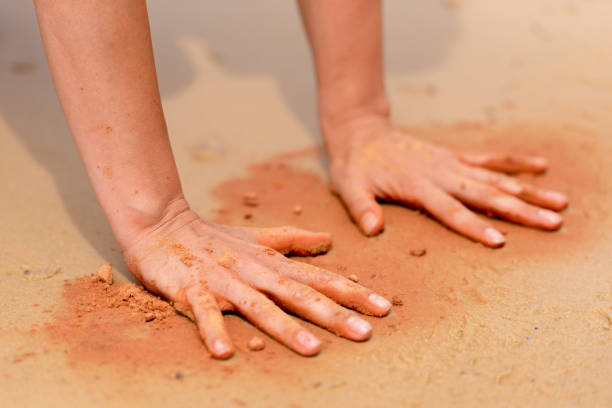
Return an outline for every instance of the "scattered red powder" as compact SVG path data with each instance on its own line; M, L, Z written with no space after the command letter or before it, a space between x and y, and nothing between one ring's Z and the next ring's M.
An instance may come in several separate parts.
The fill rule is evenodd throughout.
M248 178L226 181L213 191L224 204L215 221L229 224L266 227L293 225L315 231L331 232L334 240L333 249L327 255L294 259L311 263L347 277L351 275L359 276L359 283L389 298L402 299L403 307L394 309L393 315L383 319L372 319L375 334L384 332L390 320L395 324L411 327L422 327L439 321L441 316L460 314L463 307L473 301L482 303L476 287L484 277L497 275L525 259L550 256L561 257L589 247L596 224L584 211L565 211L563 230L554 233L546 232L497 220L491 221L496 228L505 230L508 235L506 248L499 250L492 250L449 230L422 212L391 204L384 205L385 231L375 238L365 238L352 222L341 201L331 193L327 184L316 174L291 165L291 160L301 157L296 153L280 155L264 163L252 165ZM407 129L409 133L422 139L441 143L459 150L486 151L541 155L547 156L552 166L546 175L519 175L522 180L542 187L562 191L569 195L571 208L592 208L597 205L597 195L600 184L596 163L575 159L582 149L588 158L590 146L584 145L579 148L568 144L564 136L569 133L584 130L524 124L501 128L466 122L453 125L433 125L428 127ZM244 191L252 191L258 198L260 206L252 209L253 218L244 220L242 198ZM297 197L304 212L297 217L292 210ZM312 156L316 151L302 151L302 157ZM601 208L596 216L605 216ZM477 141L468 146L465 141Z
M568 193L572 211L566 211L563 231L550 233L493 220L495 226L508 234L507 246L500 250L488 249L448 230L425 214L396 205L385 205L385 231L377 237L367 238L354 226L340 200L331 194L326 183L318 175L289 165L291 159L316 155L317 149L278 156L270 161L252 166L248 178L225 181L213 191L223 204L216 221L235 225L264 226L296 225L301 228L330 232L334 238L334 246L328 254L300 259L345 276L357 275L360 283L393 300L393 313L385 318L368 318L374 328L374 336L389 335L400 330L418 330L461 315L465 309L488 301L478 286L484 280L492 280L525 259L554 256L559 259L565 255L588 249L598 222L607 213L597 205L598 181L597 164L576 157L590 157L588 142L578 146L565 144L563 133L582 130L523 125L499 129L476 124L464 123L450 126L437 125L420 129L410 129L411 133L428 140L460 145L470 141L470 150L544 154L550 159L551 169L546 176L520 176L534 184ZM220 367L219 372L231 373L237 368L218 363L212 364L195 325L188 319L175 313L167 303L135 285L110 285L94 277L84 277L66 284L64 292L65 307L56 313L54 322L48 325L47 330L53 341L63 346L70 361L138 365L179 364L183 367ZM300 357L230 313L226 318L228 330L246 364L260 366L264 372L281 371ZM324 352L335 352L350 343L324 331L310 327L324 341ZM265 350L250 354L245 347L253 336L265 336ZM258 205L249 207L249 217L245 217L244 191L252 192ZM172 250L182 255L186 266L193 258L176 245ZM427 257L411 256L410 249L427 248ZM294 212L296 197L300 200L301 213Z
M199 259L195 255L191 254L189 250L179 243L173 243L169 245L174 254L180 257L180 261L185 265L189 267L193 266L193 261Z
M139 286L133 284L109 285L95 276L86 276L64 284L64 298L67 304L55 317L53 323L48 324L46 328L53 342L68 345L69 358L73 361L86 361L100 364L113 363L129 364L146 366L162 363L186 363L196 366L204 366L210 358L200 339L196 327L190 320L177 314L169 304Z

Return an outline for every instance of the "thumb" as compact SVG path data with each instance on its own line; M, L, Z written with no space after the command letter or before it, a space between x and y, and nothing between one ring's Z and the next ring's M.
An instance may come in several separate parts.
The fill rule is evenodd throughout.
M259 229L256 235L256 239L259 244L270 247L283 254L290 254L304 256L309 256L321 254L329 251L332 245L331 235L327 233L317 232L313 232L289 226L275 228L267 228Z
M340 190L339 193L345 204L352 218L366 236L372 236L382 232L384 225L384 221L382 209L377 202L374 194L361 186L351 186Z
M269 247L283 254L289 254L303 256L309 256L321 254L329 251L332 245L332 239L330 234L322 232L314 232L297 228L292 226L269 228L243 227L220 225L215 225L215 227L237 238Z

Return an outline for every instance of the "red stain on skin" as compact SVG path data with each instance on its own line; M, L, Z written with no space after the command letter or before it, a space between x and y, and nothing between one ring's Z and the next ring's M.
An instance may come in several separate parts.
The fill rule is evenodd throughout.
M179 243L171 243L169 246L170 250L177 256L179 257L181 262L188 267L193 266L193 261L202 261L198 257L194 255L185 247Z
M102 168L103 175L109 179L112 179L113 177L113 172L112 167L108 165L103 165Z

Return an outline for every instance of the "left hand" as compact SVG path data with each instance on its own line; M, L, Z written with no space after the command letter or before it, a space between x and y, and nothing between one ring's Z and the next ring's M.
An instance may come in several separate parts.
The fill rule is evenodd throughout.
M291 312L339 335L355 341L366 341L372 333L371 324L350 308L369 315L384 316L390 311L391 303L376 293L343 277L317 267L286 258L281 254L312 255L326 252L331 246L331 237L325 233L316 233L291 227L271 228L251 228L222 225L205 221L192 211L183 198L170 203L158 223L142 230L132 242L127 243L125 253L126 263L136 278L148 289L163 296L174 304L175 308L193 319L197 324L203 341L214 358L229 358L234 352L235 348L225 327L222 311L237 310L248 320L297 353L308 356L317 354L322 346L321 340L283 311Z

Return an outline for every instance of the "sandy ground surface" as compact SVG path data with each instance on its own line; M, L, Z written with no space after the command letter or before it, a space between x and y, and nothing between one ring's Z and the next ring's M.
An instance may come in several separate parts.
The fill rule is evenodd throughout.
M388 88L393 104L395 121L421 136L463 149L487 149L546 154L551 158L551 172L531 181L566 191L571 199L564 228L554 235L495 221L509 236L503 250L490 250L453 234L418 212L386 205L387 230L371 241L358 235L337 200L326 191L325 160L307 149L320 144L316 123L311 65L294 4L278 0L247 3L185 1L179 10L166 1L149 3L165 111L186 194L193 206L205 216L234 223L257 225L293 224L334 233L336 246L328 255L305 260L344 274L357 274L361 282L402 301L388 318L371 320L376 331L369 343L357 344L317 331L325 340L325 349L317 358L300 358L265 337L266 350L256 353L248 351L245 343L256 330L235 315L226 318L240 350L234 358L223 363L210 360L186 318L150 324L117 314L96 314L59 335L48 328L78 310L77 297L64 283L95 272L102 263L114 264L118 285L132 280L85 176L53 91L30 2L6 2L0 6L0 198L0 397L5 407L146 405L302 407L311 406L612 406L612 247L610 210L612 202L612 3L602 0L578 1L552 0L507 2L476 0L389 2L386 6ZM239 195L246 189L258 191L262 203L246 221ZM109 333L94 324L97 316L116 320ZM422 258L408 255L415 247L428 249ZM298 217L291 210L296 203L305 209ZM277 156L306 149L306 154ZM90 293L103 293L94 284Z

